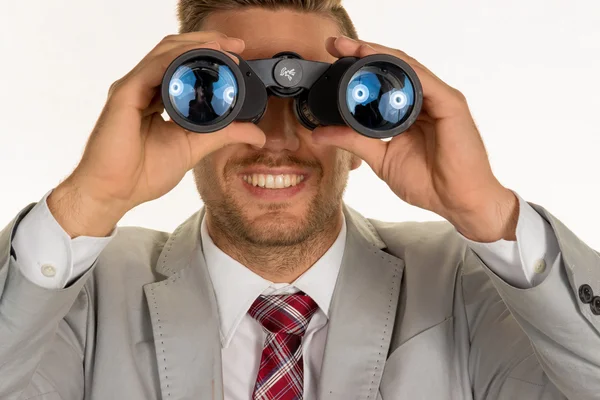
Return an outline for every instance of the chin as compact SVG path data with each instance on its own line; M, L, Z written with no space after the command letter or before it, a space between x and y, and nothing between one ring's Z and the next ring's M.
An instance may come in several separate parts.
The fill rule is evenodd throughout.
M246 231L247 235L247 240L256 244L275 246L284 246L297 244L306 240L313 230L310 226L306 217L301 217L285 211L269 211L251 220L247 225Z
M293 201L279 202L264 202L252 201L242 196L230 195L219 196L219 201L214 200L207 204L218 228L228 239L232 243L238 241L251 243L258 246L269 247L281 247L294 246L309 241L327 228L339 205L331 201L325 201L321 196L307 197Z

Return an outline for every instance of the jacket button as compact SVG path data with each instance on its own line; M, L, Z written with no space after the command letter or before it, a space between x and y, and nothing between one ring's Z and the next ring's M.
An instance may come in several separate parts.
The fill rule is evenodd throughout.
M600 315L600 296L595 296L590 304L591 310L594 315Z
M580 286L579 291L579 297L581 301L585 304L587 304L591 303L594 296L592 288L589 285L585 284Z

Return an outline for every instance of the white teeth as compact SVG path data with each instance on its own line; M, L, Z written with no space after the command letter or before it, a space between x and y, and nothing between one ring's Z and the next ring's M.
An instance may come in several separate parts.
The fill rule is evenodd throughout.
M290 174L268 175L270 174L253 174L251 175L244 175L243 178L244 181L251 185L271 189L278 189L290 187L295 186L304 180L306 178L302 175Z
M268 188L275 188L275 184L274 177L273 175L266 175L266 183L265 187Z
M278 175L276 176L275 177L275 183L274 187L277 188L283 188L284 186L284 176L282 175Z

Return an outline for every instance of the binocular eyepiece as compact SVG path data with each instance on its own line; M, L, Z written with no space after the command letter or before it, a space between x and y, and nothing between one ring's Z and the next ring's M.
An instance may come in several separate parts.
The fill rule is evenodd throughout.
M414 70L404 61L391 55L377 54L362 58L350 57L341 58L332 64L305 60L294 52L278 53L271 59L244 60L239 55L231 53L239 59L239 65L224 53L210 49L197 49L186 52L174 60L167 69L162 81L161 94L166 111L174 122L187 130L199 133L208 133L222 129L234 121L258 123L267 109L268 97L272 95L284 98L293 98L295 114L299 122L310 131L319 126L346 125L363 135L375 138L390 138L407 130L416 120L422 107L423 97L421 84Z

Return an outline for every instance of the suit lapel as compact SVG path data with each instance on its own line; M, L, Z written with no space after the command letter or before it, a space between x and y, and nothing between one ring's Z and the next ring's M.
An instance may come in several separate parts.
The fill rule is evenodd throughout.
M221 353L217 308L213 289L201 249L200 224L203 213L199 212L175 230L166 243L158 260L156 271L167 279L144 286L153 329L155 347L159 372L162 398L175 400L194 399L223 399Z
M345 250L330 309L328 333L318 390L318 399L377 399L378 389L386 359L395 318L404 264L402 260L383 251L385 245L369 222L350 208L344 207L348 229ZM200 224L203 214L201 210L176 229L165 244L156 266L156 272L166 279L144 286L152 324L162 398L175 400L202 399L223 399L221 348L216 300L201 248Z
M369 222L351 209L345 208L348 230L344 256L330 307L329 326L318 391L318 399L376 399L380 382L388 351L396 313L404 264L402 260L381 250L385 246Z

